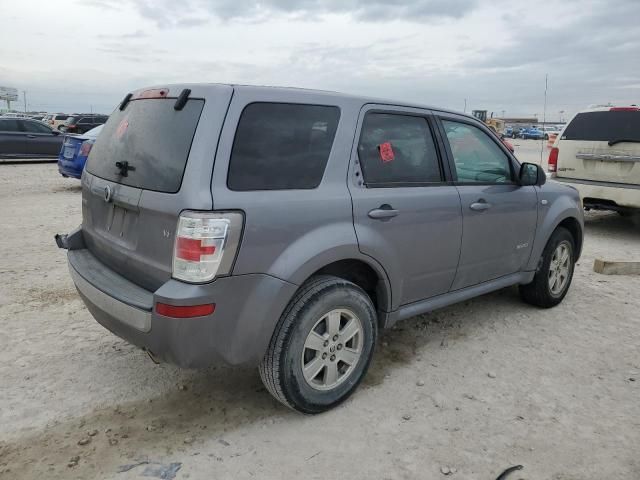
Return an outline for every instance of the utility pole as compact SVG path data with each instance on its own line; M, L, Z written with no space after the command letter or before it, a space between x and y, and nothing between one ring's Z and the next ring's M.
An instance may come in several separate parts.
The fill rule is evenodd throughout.
M463 113L466 113L467 104L467 100L465 97L464 102L464 108Z
M24 112L26 115L27 111L27 104L26 95L26 91L23 90L24 107Z
M505 110L500 111L502 112L502 117L500 118L504 119L505 117Z

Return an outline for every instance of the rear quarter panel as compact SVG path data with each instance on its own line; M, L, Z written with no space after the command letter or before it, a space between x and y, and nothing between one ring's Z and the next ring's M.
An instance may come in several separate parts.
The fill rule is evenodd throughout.
M299 285L317 270L335 261L346 259L359 259L365 261L385 279L384 270L377 262L359 252L353 224L351 200L346 181L348 165L358 113L362 105L360 101L325 93L289 90L285 91L236 87L222 133L215 161L212 189L213 203L216 210L239 209L245 212L245 229L233 271L234 275L262 273ZM232 191L227 186L228 167L236 129L243 109L253 102L274 102L337 106L340 110L340 121L321 184L316 189L300 190Z

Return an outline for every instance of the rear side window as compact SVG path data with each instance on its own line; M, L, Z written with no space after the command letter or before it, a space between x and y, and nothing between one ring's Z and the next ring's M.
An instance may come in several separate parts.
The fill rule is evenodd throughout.
M56 117L55 115L55 120L65 120L69 117L66 115L57 115Z
M360 141L358 147L358 153L361 164L366 185L374 187L413 185L417 186L430 183L436 183L442 180L438 157L434 141L427 120L422 117L397 114L375 113L368 113L364 120Z
M624 140L640 142L640 111L597 111L593 112L586 112L578 114L570 123L566 128L560 139L564 140L601 141L610 142Z
M0 131L7 132L17 132L21 131L20 127L17 120L0 120Z
M176 193L180 188L191 145L204 104L204 100L196 99L189 99L182 110L174 110L175 98L153 99L132 100L123 111L116 109L105 124L92 149L86 167L89 173L105 179L138 188L170 193ZM125 177L122 169L116 166L116 162L125 162L129 162Z
M297 104L271 103L254 103L247 106L242 113L235 136L229 167L227 183L229 188L237 191L299 189L312 189L320 185L336 133L340 113L338 107Z

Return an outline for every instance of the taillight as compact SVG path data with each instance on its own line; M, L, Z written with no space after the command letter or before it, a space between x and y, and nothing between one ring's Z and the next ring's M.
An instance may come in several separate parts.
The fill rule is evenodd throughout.
M179 280L195 283L211 281L218 275L229 274L239 244L243 221L243 214L236 212L207 212L185 211L179 217L174 247L173 268L173 277Z
M93 143L93 141L89 140L82 143L79 153L80 156L88 156L91 150Z
M557 147L553 147L550 152L548 162L548 171L552 173L553 173L557 172L557 166L558 160L559 150Z

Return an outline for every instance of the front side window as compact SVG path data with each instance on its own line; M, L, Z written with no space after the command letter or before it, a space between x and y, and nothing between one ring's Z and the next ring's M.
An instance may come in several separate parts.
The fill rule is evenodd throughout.
M358 147L358 154L361 164L366 185L370 187L399 186L418 186L430 183L436 183L442 180L438 157L434 141L427 120L423 117L399 114L369 113L364 119L360 141Z
M34 133L49 134L51 133L51 129L44 125L37 122L27 121L22 121L24 128L27 132Z
M323 176L337 129L340 112L337 107L299 104L269 103L254 103L247 106L242 113L236 132L230 162L227 182L229 189L239 191L299 189L313 189L319 185Z
M442 121L455 163L458 183L512 183L512 176L509 158L489 136L477 127L464 123L446 120Z

